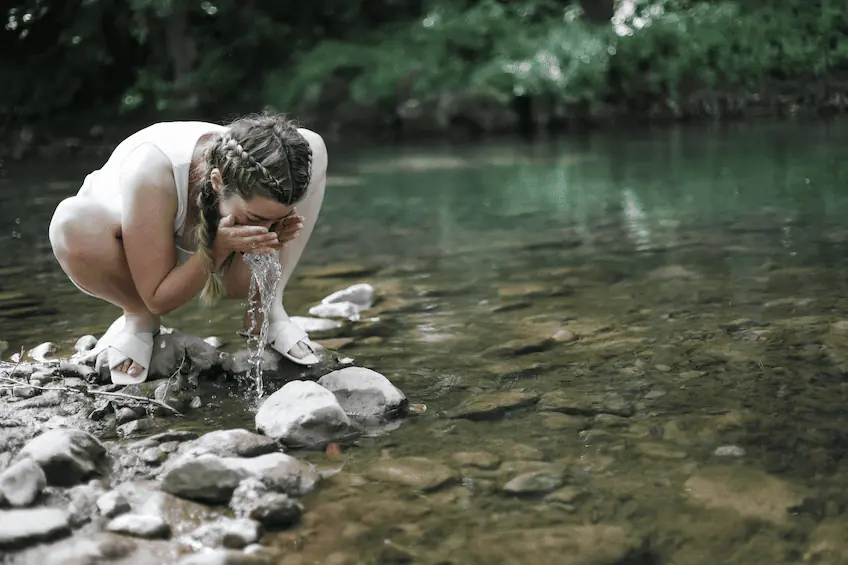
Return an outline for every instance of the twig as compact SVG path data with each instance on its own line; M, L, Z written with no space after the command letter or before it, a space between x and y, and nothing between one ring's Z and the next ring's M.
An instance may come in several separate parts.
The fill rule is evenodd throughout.
M169 392L171 389L171 385L172 379L176 377L181 371L184 365L186 358L187 353L184 349L182 359L178 367L172 374L168 379L166 384L166 388Z
M52 391L73 392L77 394L112 397L150 403L161 407L173 413L174 415L182 417L183 414L169 405L156 399L132 395L124 393L85 389L78 389L74 388L53 386L49 387L34 385L8 377L0 376L0 381L4 381L12 384L0 385L0 388L13 388L16 386L28 386L34 389L44 391Z

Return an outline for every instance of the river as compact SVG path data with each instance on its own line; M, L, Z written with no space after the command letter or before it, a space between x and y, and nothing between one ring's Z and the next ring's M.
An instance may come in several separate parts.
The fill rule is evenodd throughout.
M332 153L327 194L319 224L287 292L286 307L291 315L302 315L326 294L357 282L373 283L393 307L333 342L358 363L382 372L427 412L386 435L366 438L345 452L345 470L310 495L303 524L274 542L292 550L288 563L515 563L519 562L605 564L605 546L628 545L629 564L773 564L848 557L841 535L848 498L848 386L848 335L846 281L848 233L848 121L824 123L761 123L593 133L534 143L495 141L471 145L363 148ZM14 351L50 340L68 350L80 334L101 334L119 312L78 292L61 272L50 251L46 228L56 203L75 192L84 175L98 163L69 161L12 168L0 182L3 264L0 268L0 336ZM443 463L462 476L458 483L429 494L372 481L362 474L377 458L419 456ZM234 301L210 311L192 302L163 321L189 333L220 336L231 349L244 345L236 334L244 307ZM541 395L542 401L508 411L504 417L446 418L443 414L472 399L498 407L511 391ZM251 404L227 397L193 421L198 428L252 424ZM567 469L565 482L547 488L504 488L513 477L546 469L552 464ZM329 267L351 276L330 278L318 274Z

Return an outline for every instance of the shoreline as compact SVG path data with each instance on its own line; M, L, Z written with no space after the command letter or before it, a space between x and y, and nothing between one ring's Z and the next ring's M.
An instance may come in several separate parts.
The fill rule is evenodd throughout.
M641 129L665 129L683 125L733 125L742 123L787 122L798 119L831 120L848 114L848 83L837 82L832 84L813 84L798 88L778 88L765 97L754 92L735 95L722 92L694 93L679 105L658 98L637 110L625 104L603 105L588 110L583 104L571 109L567 116L556 117L542 101L530 100L523 111L503 105L481 109L469 107L450 116L439 116L435 109L428 109L415 116L391 115L373 108L349 108L332 116L294 114L304 126L319 132L327 142L343 150L347 147L359 148L395 144L442 142L451 144L508 139L519 141L558 138L595 132L617 132ZM202 120L221 123L236 115L245 114L258 110L244 108L214 116L201 111L192 115L140 114L123 118L107 113L85 113L55 120L53 131L41 123L13 127L0 143L0 170L13 165L26 165L41 159L93 158L107 156L120 141L135 131L157 121L184 120Z

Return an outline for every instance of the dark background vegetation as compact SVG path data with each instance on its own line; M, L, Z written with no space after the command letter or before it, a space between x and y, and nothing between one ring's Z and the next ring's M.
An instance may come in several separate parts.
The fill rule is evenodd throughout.
M25 153L28 146L68 136L85 139L159 119L223 119L265 108L288 112L328 136L459 135L539 131L610 122L794 114L802 111L835 112L845 109L848 98L848 6L845 0L580 0L313 0L305 3L288 0L7 0L6 19L0 38L0 120L7 152Z

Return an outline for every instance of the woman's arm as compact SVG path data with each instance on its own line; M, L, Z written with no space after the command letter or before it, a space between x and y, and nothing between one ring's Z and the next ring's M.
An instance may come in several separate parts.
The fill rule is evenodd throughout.
M176 249L174 237L174 224L178 205L176 188L170 161L159 149L151 144L141 146L128 156L123 164L120 182L123 202L122 227L123 245L130 271L140 296L151 313L158 315L167 314L188 302L202 289L208 275L204 260L197 253L185 263L176 267Z

